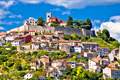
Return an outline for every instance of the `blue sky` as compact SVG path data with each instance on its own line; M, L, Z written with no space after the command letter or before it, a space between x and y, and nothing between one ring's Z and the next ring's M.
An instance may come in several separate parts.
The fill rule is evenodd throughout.
M102 23L110 20L111 17L116 16L120 16L120 0L88 0L90 1L86 0L0 0L0 30L2 31L6 31L12 29L12 28L21 26L23 24L24 20L30 17L33 17L37 19L40 15L41 16L45 19L46 15L45 14L50 11L54 14L53 15L63 20L67 20L68 15L69 16L71 16L75 19L86 20L84 19L89 18L91 19L93 23L93 27L98 28L101 24Z

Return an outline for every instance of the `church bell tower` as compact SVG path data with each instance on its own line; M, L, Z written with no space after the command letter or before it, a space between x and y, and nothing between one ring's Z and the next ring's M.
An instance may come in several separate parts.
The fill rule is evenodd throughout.
M49 19L52 17L52 13L51 12L47 12L46 15L46 22L49 22Z

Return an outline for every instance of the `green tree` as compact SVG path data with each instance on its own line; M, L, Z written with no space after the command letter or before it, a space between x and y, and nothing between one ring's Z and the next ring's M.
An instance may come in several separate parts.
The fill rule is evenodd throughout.
M71 33L71 39L74 40L79 40L79 36L77 34L73 33L72 35Z
M6 62L8 59L9 58L5 55L0 55L0 61L2 62Z
M101 30L97 31L97 37L101 38L102 34Z
M72 80L100 80L98 79L102 78L102 74L98 73L95 73L84 70L82 67L78 67L73 69L72 68L71 77L72 75Z
M44 50L40 50L38 53L38 57L40 57L44 55L48 55L48 51Z
M55 22L52 22L50 25L50 26L55 27L59 26L59 23Z
M112 41L111 44L114 45L115 49L117 46L117 49L120 45L120 43L116 40L117 41Z
M54 80L54 78L53 77L49 77L49 75L46 80Z
M62 52L51 52L49 55L49 57L53 60L65 58L67 54L66 53L61 51Z
M73 26L73 18L70 16L69 15L67 22L67 26Z
M21 78L24 77L25 74L28 74L24 71L20 71L17 73Z
M81 39L81 41L86 41L91 37L87 36L82 36Z
M116 41L116 39L115 39L111 37L110 36L109 41Z
M88 26L87 27L87 28L89 31L92 27L92 23L90 19L88 18L86 21L87 25L90 25Z
M23 70L22 65L20 63L16 63L15 66L15 68L19 71Z
M102 33L105 34L109 39L110 36L109 31L107 29L103 29Z
M37 25L42 26L44 25L44 19L43 21L42 17L39 17L37 21Z
M71 38L71 36L69 35L64 35L64 39L66 40L70 40Z
M103 31L98 31L97 34L97 36L101 38L106 41L110 41L110 40L114 41L114 39L110 37L110 34L108 30L106 29L101 30Z
M6 64L6 66L11 67L14 65L14 62L9 62L9 60Z
M81 58L76 60L79 62L88 63L88 58L82 57L79 57Z
M92 27L92 23L90 19L88 17L88 20L87 18L85 22L83 22L82 27L83 28L88 29L86 30L90 30Z
M102 37L105 41L109 41L108 40L110 37L109 31L107 29L103 29L102 33Z

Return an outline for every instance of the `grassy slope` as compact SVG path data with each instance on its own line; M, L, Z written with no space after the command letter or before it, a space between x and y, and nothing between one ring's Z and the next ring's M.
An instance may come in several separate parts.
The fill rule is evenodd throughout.
M91 37L89 40L89 41L98 43L100 47L105 48L109 48L111 50L117 47L115 46L114 45L107 42L100 38Z

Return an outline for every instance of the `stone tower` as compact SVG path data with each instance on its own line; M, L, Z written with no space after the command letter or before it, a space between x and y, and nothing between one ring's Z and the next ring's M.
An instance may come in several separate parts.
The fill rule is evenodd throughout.
M52 13L51 12L47 12L46 15L46 22L49 22L49 19L52 17Z

